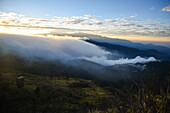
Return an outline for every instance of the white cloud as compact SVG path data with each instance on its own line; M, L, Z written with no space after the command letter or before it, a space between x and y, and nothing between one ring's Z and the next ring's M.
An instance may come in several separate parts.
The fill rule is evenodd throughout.
M77 40L70 38L65 38L61 37L55 38L45 38L28 36L16 35L14 35L0 34L0 39L1 53L3 54L7 53L11 53L22 56L23 57L31 59L32 58L36 58L36 57L48 60L59 60L64 62L70 60L79 59L83 59L97 63L103 65L108 66L120 64L129 64L144 63L157 61L154 57L144 58L137 56L136 58L130 59L127 58L123 59L123 58L116 60L109 60L107 57L108 54L112 54L109 52L105 51L98 47L92 44L85 42L86 41Z
M95 28L100 29L100 27L103 23L98 21L96 17L88 15L82 16L63 17L52 16L54 17L50 20L47 20L39 18L34 18L26 17L20 14L12 13L12 12L10 13L0 12L0 24L6 26L10 26L10 25L18 27L22 26L29 27L42 27L40 28L49 27L54 28L61 27L65 28L80 29L87 29L87 25L88 27L88 29L93 29ZM98 26L98 27L96 26L97 24Z
M147 25L150 27L155 27L156 25L157 24L149 23L144 24Z
M137 22L141 22L141 20L139 20L131 19L131 21Z
M138 16L136 13L135 15L129 16L132 18L134 18Z
M45 14L45 16L51 16L49 14Z
M125 18L121 19L121 21L127 22L127 21L140 22L141 20L129 19L123 19Z
M102 25L102 22L98 21L96 21L95 24L98 25Z
M126 25L130 26L134 26L135 24L131 22L127 22Z
M108 23L112 23L116 21L117 20L109 19L105 19L105 22Z
M135 27L140 28L144 26L141 25L135 25Z
M130 21L130 19L126 19L125 18L121 19L121 21Z
M27 17L23 15L14 13L11 12L11 13L0 12L0 25L6 27L4 26L13 27L22 27L22 30L24 27L29 28L35 28L33 27L40 28L50 29L48 28L55 29L62 28L71 29L73 32L76 28L77 32L78 32L86 30L90 31L85 33L93 33L95 32L101 34L105 31L105 35L108 32L113 35L116 34L123 35L121 36L128 35L150 36L157 36L166 37L169 35L169 29L166 25L158 26L158 22L164 22L164 20L160 20L163 18L152 19L144 20L149 22L147 23L141 23L141 20L137 20L133 18L131 17L136 17L138 15L136 14L130 17L132 18L107 19L103 20L102 20L97 17L99 16L95 16L87 15L81 16L63 17L53 16L53 18L49 20L46 20L41 18L37 18ZM152 33L153 32L161 30L165 33L163 34L162 32L160 36L157 32L152 34L148 31L152 29L153 29ZM139 30L144 30L145 33L138 33ZM111 32L112 30L112 34Z
M121 58L123 59L113 60L108 60L107 57L103 56L101 57L97 57L95 56L90 58L88 57L83 57L79 59L85 59L90 61L95 62L102 65L108 66L120 64L129 64L144 63L157 61L154 57L144 58L143 58L139 56L135 57L137 58L132 59L128 59L128 58L125 59Z
M37 57L42 58L48 60L69 60L76 59L80 57L92 57L94 56L99 57L107 55L111 53L105 51L98 47L92 44L88 43L84 41L74 39L70 38L65 38L61 37L55 38L45 38L28 36L16 35L14 35L0 34L0 42L1 52L4 53L11 53L15 54L28 58L32 58Z
M150 10L154 10L156 8L152 7L151 6Z
M164 18L159 18L155 19L149 19L145 21L147 21L158 22L156 21L160 20Z
M162 11L170 11L170 5L168 5L168 6L162 9Z

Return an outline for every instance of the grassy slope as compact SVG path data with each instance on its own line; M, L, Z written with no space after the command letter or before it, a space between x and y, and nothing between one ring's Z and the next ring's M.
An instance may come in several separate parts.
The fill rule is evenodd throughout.
M91 109L95 109L99 108L102 110L107 110L111 105L106 106L103 100L111 100L113 97L109 92L103 89L90 80L77 79L69 78L68 80L64 77L54 77L52 78L33 75L26 73L14 73L10 72L12 73L1 73L0 78L0 103L1 101L0 109L1 113L15 112L17 113L24 112L22 113L43 112L45 113L50 112L76 112L80 111L84 112ZM17 88L16 83L16 79L18 75L23 75L25 84L23 88ZM35 94L35 90L38 86L40 88L40 92Z

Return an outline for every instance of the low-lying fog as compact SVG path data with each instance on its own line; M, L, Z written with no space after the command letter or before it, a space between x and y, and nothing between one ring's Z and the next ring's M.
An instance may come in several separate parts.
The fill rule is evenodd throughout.
M114 54L104 50L101 48L89 43L82 40L72 39L73 38L57 37L58 38L50 37L46 38L31 36L18 35L0 34L0 46L1 50L0 53L3 54L11 53L17 55L30 59L37 57L47 60L59 60L63 62L76 59L83 59L96 63L103 65L108 66L119 64L127 64L144 63L152 61L157 61L154 57L144 58L137 56L133 59L127 59L129 58L124 59L120 57L120 59L114 60L110 59L106 56Z

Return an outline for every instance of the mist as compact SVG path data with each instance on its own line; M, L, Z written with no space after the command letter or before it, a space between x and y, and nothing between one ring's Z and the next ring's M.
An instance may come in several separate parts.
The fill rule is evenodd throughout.
M11 53L24 57L29 58L34 57L38 57L47 60L57 60L55 59L62 60L62 61L76 59L83 56L90 57L96 56L97 57L104 56L111 53L105 51L94 45L89 43L87 43L81 40L77 40L69 38L60 37L56 38L47 38L28 36L16 35L12 35L0 34L0 43L2 50L2 54Z
M34 58L41 58L47 60L59 60L63 62L65 62L71 60L79 59L83 59L99 64L106 66L109 66L119 64L126 64L145 63L150 62L157 61L154 57L144 58L137 56L136 58L132 59L124 58L126 59L121 58L117 60L108 59L107 56L111 54L115 54L104 50L101 48L95 45L89 43L82 40L72 39L73 38L57 37L58 38L51 37L45 38L32 36L14 35L4 34L0 34L0 49L1 47L0 53L3 54L7 54L9 53L21 56L22 57L29 59Z
M90 57L92 58L85 57L81 59L86 59L86 60L95 62L102 65L108 66L120 64L131 64L142 63L146 63L150 62L159 61L157 60L153 57L145 58L141 58L143 57L138 56L133 59L124 58L126 59L121 58L117 60L108 60L107 57L103 56L104 57Z

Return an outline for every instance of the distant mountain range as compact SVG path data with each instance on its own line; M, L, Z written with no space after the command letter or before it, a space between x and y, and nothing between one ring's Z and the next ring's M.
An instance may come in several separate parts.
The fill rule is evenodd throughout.
M117 45L119 44L115 44L104 42L100 42L96 41L89 39L91 40L85 40L88 42L96 45L103 48L104 49L111 52L117 52L122 55L120 56L123 58L135 58L136 56L147 57L155 57L157 59L166 61L170 61L170 55L163 52L157 51L159 50L152 49L148 49L142 50L135 48L124 46L120 45L122 44Z
M122 55L120 56L123 58L133 58L137 56L145 57L149 57L152 56L160 60L169 61L170 61L170 48L163 46L151 44L149 44L135 43L127 40L119 39L110 38L102 36L90 34L82 33L75 33L73 34L67 34L65 35L76 37L82 37L82 41L83 40L90 43L94 44L103 48L108 51L113 52L117 52ZM53 34L56 35L64 35L62 34ZM113 57L116 58L116 56ZM118 58L120 57L119 55Z
M165 46L150 44L152 43L148 44L138 43L132 42L128 40L121 39L115 38L110 38L98 35L83 33L74 33L70 34L62 33L57 33L53 32L55 33L51 33L52 35L61 36L68 35L66 36L78 37L82 37L82 40L88 40L86 39L92 40L96 42L106 43L110 44L123 46L133 48L135 48L139 50L155 50L162 53L166 53L165 54L170 56L170 48ZM44 35L46 35L45 33Z
M165 54L170 55L170 48L163 46L151 44L147 44L137 43L132 42L128 40L120 39L110 38L102 36L90 34L82 33L76 33L74 34L67 34L67 35L75 37L84 37L89 38L89 39L97 42L106 43L110 44L123 46L128 47L135 48L141 50L155 50L162 53L167 53Z

